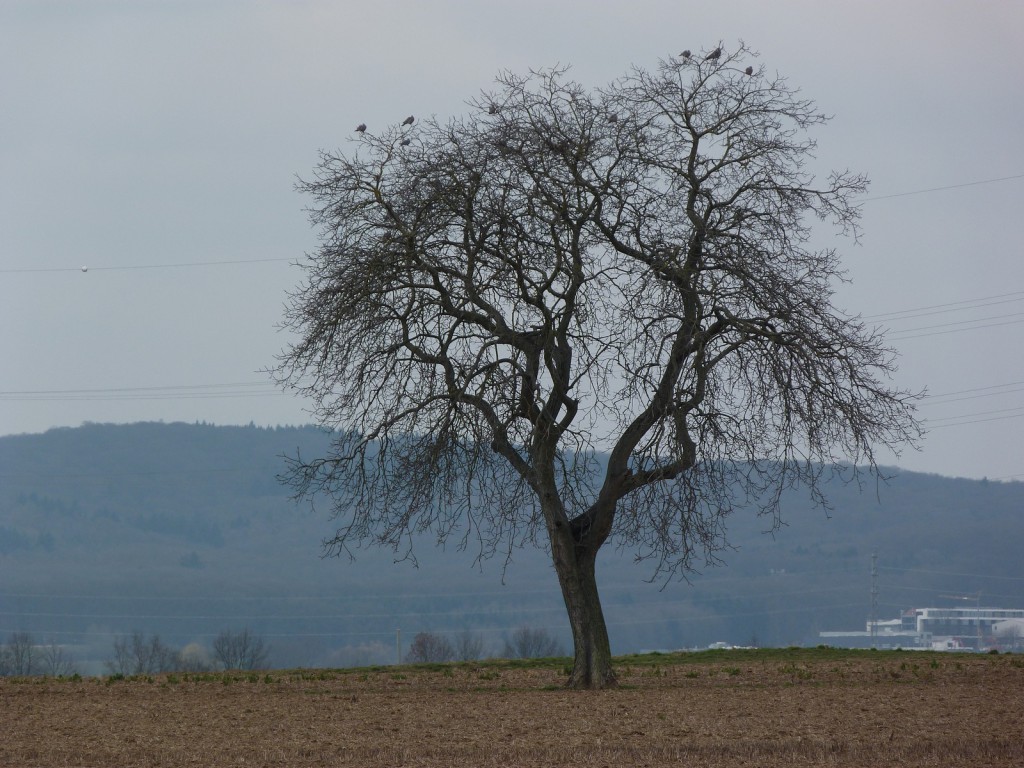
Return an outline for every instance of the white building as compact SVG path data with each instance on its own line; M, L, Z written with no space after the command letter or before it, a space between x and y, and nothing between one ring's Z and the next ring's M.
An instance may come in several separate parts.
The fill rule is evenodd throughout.
M902 620L902 628L915 631L927 644L952 642L954 647L978 650L1001 647L995 628L1001 623L1009 620L1024 620L1024 610L987 607L957 607L953 608L919 608L904 612Z
M993 648L1004 650L1017 650L1024 646L1024 609L980 607L915 608L904 611L900 619L872 622L868 620L865 632L819 632L819 638L825 643L841 647L875 647L880 649L913 648L940 650L982 650Z

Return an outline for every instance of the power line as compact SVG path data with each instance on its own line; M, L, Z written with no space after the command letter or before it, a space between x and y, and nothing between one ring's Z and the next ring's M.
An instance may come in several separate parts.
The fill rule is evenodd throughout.
M860 202L870 202L901 197L917 195L935 192L989 184L1006 181L1024 178L1024 174L1018 174L1014 175L960 183L910 191L890 194L866 198Z
M13 401L28 400L130 399L137 396L155 399L173 399L179 397L199 398L206 397L245 396L247 392L215 392L207 394L206 390L229 390L233 388L266 388L267 392L258 392L253 396L267 396L273 394L285 394L274 385L258 381L210 384L172 385L157 386L72 389L17 390L0 391L0 399ZM1024 390L1024 380L937 394L926 394L923 398L931 402L942 400L953 402L1014 393ZM953 397L966 394L968 397Z
M295 262L294 258L274 258L220 260L214 261L178 262L146 265L104 266L53 267L47 268L0 268L0 274L77 272L100 271L117 271L185 268L282 262ZM882 195L863 199L861 203L925 194L942 191L996 183L1024 178L1024 173L1007 176L973 181Z
M866 316L861 319L875 321L889 321L893 322L938 314L944 314L956 311L964 311L1020 301L1024 300L1024 291L1010 293L933 305Z
M6 592L0 594L1 599L44 599L51 600L98 601L186 602L191 604L201 602L259 602L282 601L286 602L315 601L329 602L341 600L347 602L359 600L379 601L418 600L439 598L531 596L546 595L561 599L561 594L557 586L531 589L471 590L441 593L433 591L390 593L351 593L343 596L331 595L301 595L209 596L201 595L175 596L162 596L111 594L70 594ZM622 584L602 587L602 591L618 589L633 589L635 585Z
M36 394L103 393L138 392L158 390L182 390L205 389L235 387L260 386L267 385L265 381L250 381L246 382L232 382L220 384L170 385L156 386L79 389L41 390L27 390L6 392L1 394Z
M49 400L66 401L91 400L203 399L280 396L286 394L273 383L266 381L251 381L220 384L176 385L79 389L12 390L0 392L0 401L45 401Z
M939 429L951 427L962 426L995 421L1003 421L1009 419L1024 417L1024 413L1018 413L1018 414L1002 416L994 416L987 418L975 419L971 420L945 424L938 424L927 428L931 429Z
M930 424L934 422L953 421L965 418L973 418L981 416L988 416L998 414L1016 413L1024 410L1024 406L1018 406L1006 409L1002 409L966 414L944 417L939 417L926 419L926 423ZM1024 415L1023 413L1018 415Z
M134 395L51 396L47 395L9 397L0 393L0 401L59 401L63 402L86 401L107 401L111 400L124 401L157 400L186 400L205 399L277 397L287 393L275 390L268 390L264 392L226 392L202 394L197 393Z
M561 591L556 587L527 589L490 589L440 592L434 591L368 594L295 596L285 595L230 596L216 597L198 595L192 596L163 596L100 594L0 593L2 599L27 599L59 601L126 601L152 603L165 602L185 602L189 607L198 602L242 603L247 602L339 602L370 601L375 603L408 600L421 601L425 599L436 600L471 599L494 597L548 597L561 605ZM360 617L371 617L377 614L355 614L349 613L334 615L321 613L308 615L271 614L227 616L219 612L209 616L183 616L179 614L166 614L140 617L167 619L173 618L202 619L237 618L297 619ZM840 586L757 593L742 593L742 599L768 599L787 598L800 595L855 591L860 588L855 585L845 584ZM674 603L674 597L650 601L605 602L606 607L625 607L664 606ZM3 615L73 616L80 618L131 618L137 615L40 613L36 614L8 613ZM602 593L627 591L633 593L644 590L647 585L632 583L602 585ZM519 612L520 609L496 609L494 612ZM747 583L749 579L737 576L733 581ZM830 571L800 572L805 575ZM437 615L449 615L451 611L440 611ZM416 615L433 615L422 612ZM493 612L488 609L479 613Z
M240 621L253 622L276 621L312 621L358 620L424 617L451 617L454 613L450 610L437 611L422 611L400 612L316 614L308 615L273 614L229 615L222 614L202 615L160 614L140 614L136 613L120 614L43 612L3 612L5 617L18 617L107 620L165 620L200 621ZM558 604L543 607L495 608L459 611L459 616L495 616L508 614L565 612L564 606ZM643 607L644 603L634 604L629 603L617 604L605 604L606 609L636 605Z
M861 602L818 605L803 605L786 608L724 613L685 614L681 615L663 614L656 618L646 619L618 620L611 618L605 622L610 627L625 627L673 623L687 625L715 620L757 617L769 615L786 615L800 613L819 613L826 610L837 610L863 607ZM344 629L330 632L259 632L260 636L271 639L294 638L394 637L394 630L364 631ZM51 630L17 627L19 628L0 628L0 634L21 631L44 637L62 636L77 637L130 637L131 633L119 631L106 631L97 629L73 630ZM160 633L169 637L206 638L215 637L220 633L185 632L176 633ZM478 627L471 631L486 634L509 631L509 627ZM566 627L567 619L558 624L530 625L536 629L561 630ZM565 610L563 605L556 611L563 615ZM454 620L459 617L448 615ZM454 626L461 629L460 623Z
M895 584L884 583L879 585L882 588L892 591L908 591L930 593L932 594L946 591L947 587L930 587L906 586ZM1020 600L1021 594L1006 594L983 591L984 595L989 598L997 598L1015 602ZM936 598L941 598L941 595L935 595Z
M934 331L909 335L900 335L900 332L896 332L889 340L896 341L902 341L921 338L938 335L945 335L953 333L1014 325L1024 322L1024 317L1022 319L996 323L989 323L982 325L976 325L965 327Z
M939 394L930 394L925 396L926 399L933 401L937 399L941 399L950 402L985 397L994 396L1022 391L1022 389L1004 389L1008 387L1024 387L1024 381L1016 381L1003 384L974 388ZM1000 392L992 392L988 390L1003 389L1006 391ZM984 392L986 394L980 394L974 395L970 393ZM968 397L952 397L958 395L968 395Z
M1024 406L1014 406L1009 408L939 417L928 418L923 421L929 430L1002 420L1019 418L1024 415ZM928 405L941 406L963 401L1018 393L1024 390L1024 382L1010 382L1005 384L969 389L928 397Z
M144 264L120 266L100 266L96 267L86 265L78 267L28 268L8 268L0 269L0 273L6 274L23 273L49 273L72 272L107 271L120 271L203 267L229 265L244 265L261 263L284 262L294 262L291 258L277 258L225 260L194 262L185 262L154 264L148 265Z
M973 323L987 322L993 320L1002 320L1008 318L1015 318L1024 317L1024 312L1018 312L958 321L898 330L894 332L897 335L919 331L965 325ZM958 330L970 330L973 328L963 328ZM1005 323L1000 323L996 325L1007 324ZM988 326L979 326L982 327L990 327ZM1018 320L1014 322L1022 322Z
M688 624L720 619L746 618L759 616L801 613L819 613L824 610L834 610L863 607L861 602L793 606L785 608L761 609L740 612L695 614L690 612L680 615L662 612L658 617L649 619L616 620L612 618L606 622L608 626L636 626L669 623L667 622ZM374 631L358 631L339 630L331 632L304 632L260 633L263 637L274 638L381 636L393 636L392 630ZM129 636L123 632L88 629L79 631L69 630L51 630L24 629L12 630L0 628L0 632L23 631L45 636ZM402 614L388 613L373 618L393 619L412 618L423 616L432 616L436 614ZM536 609L536 611L563 614L564 606L547 609ZM217 634L187 632L188 637L213 637ZM508 631L502 627L473 630L483 632ZM213 618L221 621L247 618L218 616ZM507 611L495 611L494 613L520 614L525 611L511 610ZM561 624L541 627L546 629L559 628L565 625ZM461 618L450 613L441 614L451 619ZM352 619L356 616L341 616L332 618ZM478 612L471 612L465 615L476 616ZM148 618L144 617L129 616L127 618ZM186 619L191 617L166 617ZM611 610L619 606L608 606ZM621 607L631 607L629 603ZM672 607L667 603L662 607Z
M183 476L192 477L202 475L245 473L265 471L265 468L254 467L216 468L203 467L166 470L132 471L119 471L98 473L54 473L48 472L26 473L0 473L0 479L10 480L17 479L47 480L59 478L64 479L87 479L129 477L164 477Z
M972 573L952 572L938 571L925 569L894 567L896 566L883 566L879 565L879 570L909 573L916 573L934 575L951 576L961 578L990 579L1024 582L1024 576L1011 576L991 575Z

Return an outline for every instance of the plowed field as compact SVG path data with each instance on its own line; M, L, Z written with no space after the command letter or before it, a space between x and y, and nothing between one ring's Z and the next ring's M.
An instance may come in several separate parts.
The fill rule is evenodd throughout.
M626 658L619 668L621 688L597 692L566 692L561 664L527 668L491 663L353 670L156 676L151 678L55 680L25 678L0 680L0 766L519 766L819 766L1024 766L1024 656L762 651Z

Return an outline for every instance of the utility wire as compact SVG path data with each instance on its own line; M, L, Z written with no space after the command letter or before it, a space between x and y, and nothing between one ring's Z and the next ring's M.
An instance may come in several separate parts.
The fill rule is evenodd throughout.
M234 387L266 386L267 382L248 381L250 382L232 382L220 384L172 385L140 387L128 387L81 389L39 390L12 391L2 394L72 394L95 393L134 393L150 391L178 390L219 389Z
M905 591L932 593L937 600L942 599L942 595L937 593L944 593L948 591L946 588L934 587L902 586L904 585L885 583L878 583L879 590L883 589L896 592ZM996 598L1013 602L1019 602L1021 598L1021 594L1005 594L983 591L983 595L989 598Z
M55 267L47 268L0 268L0 274L106 271L115 271L203 267L223 265L238 265L279 262L295 262L292 258L277 258L221 260L204 262L183 262L146 265L106 266ZM883 195L862 199L861 203L925 194L942 191L996 183L1024 178L1024 173L1007 176L973 181Z
M899 331L887 339L891 341L902 341L938 335L945 335L953 333L1014 325L1024 322L1024 318L1016 320L1010 320L1005 322L991 323L987 323L983 325L977 325L933 331L908 335L901 335ZM964 321L967 322L975 322L973 321Z
M986 322L994 320L1004 320L1008 318L1020 318L1024 317L1024 312L1017 312L985 317L975 318L912 328L905 329L901 329L893 331L896 335L926 330L930 330L955 326L961 326L974 323ZM971 328L956 329L959 330L970 330ZM1021 322L1021 320L1017 320L1013 322ZM1001 325L1006 323L999 323L996 325Z
M154 264L149 265L143 264L120 266L100 266L96 267L87 265L79 267L27 268L10 268L0 269L0 273L8 274L17 273L47 273L70 272L109 271L120 271L200 267L227 265L245 265L250 264L294 261L290 258L279 258L224 260L201 262L185 262Z
M1024 174L1018 174L1014 175L960 183L911 191L882 195L864 199L860 202L870 202L901 197L911 196L935 192L989 184L1006 181L1024 178Z
M927 306L867 316L861 319L877 322L896 322L915 318L960 311L965 311L1016 302L1024 301L1024 291L1010 293Z
M974 388L946 393L925 395L925 398L933 403L937 400L942 400L946 402L953 402L1001 395L1024 391L1024 381L1016 381L1003 384ZM990 391L997 389L1005 391L996 392ZM1009 387L1014 387L1014 389L1005 389ZM964 398L959 395L966 395Z
M286 394L275 387L259 391L236 391L235 387L267 386L265 382L240 382L235 384L66 390L29 390L0 392L0 401L41 401L214 399L252 397L279 397ZM1024 290L984 297L924 306L867 316L863 320L894 323L921 317L966 311L1024 300ZM1024 321L1024 312L1000 315L892 331L890 341L903 341L953 333L1019 324ZM156 269L252 264L292 261L286 258L265 258L119 266L0 269L0 273L27 273ZM878 196L862 201L867 202L1008 181L1024 178L1024 173L1007 176ZM933 429L974 424L1022 416L1010 410L1008 415L977 419L972 417L1001 412L987 412L930 420ZM969 399L1012 393L1020 390L1007 390L958 399Z
M627 620L607 620L608 626L635 626L667 623L668 622L689 624L718 619L744 618L757 616L802 613L818 613L827 610L862 607L863 602L833 604L805 604L783 608L724 613L683 614L675 615L662 611L658 618ZM353 631L340 630L331 632L312 632L260 633L262 637L273 638L381 636L394 637L393 630L375 631ZM32 629L26 630L20 628L16 631L24 631L43 636L104 636L127 637L130 633L88 629L81 631L66 630L58 631ZM381 614L380 618L415 618L417 614ZM474 630L481 632L505 632L508 628L499 627ZM215 637L216 634L189 633L187 637ZM557 625L548 625L537 628L550 629L562 629L566 625L562 623ZM549 611L564 614L564 605ZM445 615L453 619L460 618L449 613ZM13 631L8 629L0 629L0 633ZM521 611L508 611L514 615ZM237 617L213 617L219 619Z
M197 614L161 613L156 614L120 613L70 613L55 611L5 611L1 614L8 617L34 617L78 619L132 619L165 620L169 619L192 620L244 620L248 621L303 620L376 619L394 617L441 617L454 615L452 610L385 612L364 612L340 611L308 614L237 614L227 615L221 612ZM519 595L541 595L550 599L552 606L519 606L460 610L459 614L478 616L544 612L565 612L558 589L545 589L506 593L493 591L453 593L423 593L417 599L448 600L455 598L475 599L493 596L512 597ZM742 594L732 598L747 601L786 598L829 593L859 591L860 586L847 584L843 586L776 592ZM601 601L606 609L663 608L677 605L677 601L668 598L654 601ZM397 602L404 596L378 595L373 602L377 604L388 601ZM92 598L79 596L77 603L87 600L106 601L105 595ZM638 585L621 585L634 591L638 589ZM170 598L187 603L192 603L188 598ZM40 595L36 599L59 599L55 597ZM236 602L229 598L220 598L225 602ZM145 598L136 598L143 602L150 602Z
M1016 413L1024 411L1024 406L1017 406L1011 408L986 411L968 414L944 417L929 418L925 421L929 424L935 422L952 421L967 418L973 418L983 416L988 416L998 414ZM1024 415L1024 413L1020 413L1017 415Z
M960 578L985 579L995 579L1009 581L1015 581L1024 583L1024 576L1013 576L991 575L972 573L938 571L926 569L909 568L878 565L877 568L880 571L887 571L933 575L950 576Z
M68 401L91 400L140 400L203 399L280 396L288 394L268 381L216 384L180 385L78 389L32 390L13 390L0 392L0 401L44 401L49 400Z
M1018 413L1018 414L1002 416L994 416L987 418L975 419L953 423L941 424L937 424L933 426L929 426L928 429L939 429L951 427L970 425L995 421L1004 421L1010 419L1024 417L1024 413Z

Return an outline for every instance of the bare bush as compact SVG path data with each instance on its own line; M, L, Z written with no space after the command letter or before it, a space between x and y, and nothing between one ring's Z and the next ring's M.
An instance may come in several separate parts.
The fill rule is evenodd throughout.
M269 650L262 637L254 634L246 627L238 633L226 630L220 633L215 639L212 647L214 660L224 669L249 670L266 668Z
M4 655L3 665L6 669L6 674L13 676L28 676L36 673L38 657L34 639L29 632L14 632L10 636Z
M461 661L474 661L483 658L485 651L484 639L481 633L471 631L467 629L456 635L455 642L455 658Z
M455 657L455 650L450 641L444 636L428 632L419 632L413 639L406 657L406 661L412 663L422 663L431 662L435 663L452 661Z
M561 644L543 628L536 629L526 626L522 626L514 631L510 639L505 641L504 656L511 658L541 658L559 656L563 655Z
M113 648L114 656L105 663L110 674L116 674L128 676L174 671L180 668L180 659L178 651L164 644L156 633L147 640L142 632L134 631L131 636L123 636L115 639Z
M41 647L38 654L39 660L38 668L40 673L52 677L68 676L76 673L74 659L66 649L52 640L50 643Z

